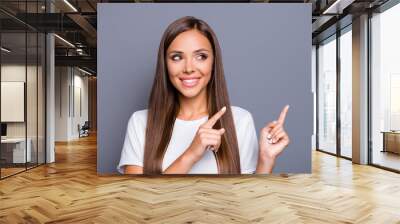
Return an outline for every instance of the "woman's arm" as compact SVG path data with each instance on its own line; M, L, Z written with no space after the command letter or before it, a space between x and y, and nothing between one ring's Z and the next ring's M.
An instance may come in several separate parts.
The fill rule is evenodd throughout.
M197 156L193 153L192 153L190 148L188 148L185 152L174 161L163 173L164 174L187 174L195 163L202 158L198 156Z
M189 172L192 167L201 157L197 158L193 155L189 149L188 149L171 164L163 173L164 174L185 174ZM143 167L135 165L125 165L124 168L124 174L143 174Z
M162 174L187 174L196 162L200 160L203 156L208 146L213 146L211 150L217 151L219 149L221 142L221 137L225 132L224 128L217 130L212 128L218 120L226 111L226 107L224 107L206 122L200 126L191 144L182 155L177 158ZM124 168L124 174L143 174L143 167L138 166L134 165L126 165Z
M259 158L257 165L256 172L254 173L259 174L271 174L275 163L275 159L265 160Z
M200 126L191 144L188 149L171 164L164 172L164 174L184 174L188 173L194 164L202 158L208 146L213 146L211 150L216 152L219 148L221 143L221 137L225 132L224 128L217 130L212 128L218 120L225 112L226 108L224 107L211 118L206 122Z
M204 147L201 145L197 144L196 137L193 142L189 148L170 165L163 173L164 174L187 174L195 163L201 159L204 152L204 150L200 149ZM124 173L127 174L143 174L143 167L138 166L134 165L128 165L124 166ZM218 145L215 149L221 145L214 141L216 140L211 140L214 142L207 141L207 139L203 140L203 141L206 147L208 143L209 144L214 143ZM197 152L195 151L199 152L201 153L195 153ZM200 128L199 131L201 130Z
M143 174L143 167L138 166L134 165L125 165L124 168L124 174Z
M289 137L283 127L284 126L285 118L289 108L288 104L282 111L277 121L274 121L270 123L261 130L259 142L259 155L258 162L256 170L256 174L269 174L272 172L276 159L279 155L289 143L290 141Z

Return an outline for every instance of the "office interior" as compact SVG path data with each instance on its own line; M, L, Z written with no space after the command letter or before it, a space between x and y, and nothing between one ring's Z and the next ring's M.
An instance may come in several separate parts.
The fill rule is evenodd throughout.
M164 1L60 0L1 0L0 5L0 38L1 54L0 58L1 106L0 182L5 185L12 179L20 176L29 177L30 171L57 164L58 149L72 142L84 141L89 138L96 141L97 121L96 115L97 100L96 31L97 27L96 6L100 3L158 3ZM374 168L372 172L386 172L398 175L400 171L400 65L398 61L400 49L400 2L395 0L293 0L289 1L267 0L256 0L252 1L218 1L222 2L249 2L257 4L292 3L312 4L312 75L312 91L314 99L314 133L312 137L314 155L327 155L341 161L349 161L354 166L361 165ZM72 154L80 152L71 148L67 153ZM89 157L92 161L95 165L96 157ZM333 162L332 169L336 168Z

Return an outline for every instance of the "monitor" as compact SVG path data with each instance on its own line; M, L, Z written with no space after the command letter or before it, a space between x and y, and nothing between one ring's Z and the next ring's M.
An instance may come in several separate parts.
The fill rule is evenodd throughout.
M1 136L7 136L7 124L5 123L1 123Z

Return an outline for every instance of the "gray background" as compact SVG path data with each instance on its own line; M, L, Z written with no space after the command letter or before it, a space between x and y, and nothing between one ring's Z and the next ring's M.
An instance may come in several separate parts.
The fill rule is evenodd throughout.
M285 127L291 139L291 143L280 156L277 161L274 172L311 173L311 139L313 124L313 100L311 90L311 4L264 4L260 3L210 4L198 3L162 4L119 4L105 3L99 4L98 11L98 138L97 167L98 174L116 173L128 120L133 112L147 108L147 102L155 70L158 46L163 32L170 23L180 17L190 15L205 20L215 31L221 45L226 79L232 105L239 106L251 112L255 121L257 132L268 122L275 120L286 103L290 105Z

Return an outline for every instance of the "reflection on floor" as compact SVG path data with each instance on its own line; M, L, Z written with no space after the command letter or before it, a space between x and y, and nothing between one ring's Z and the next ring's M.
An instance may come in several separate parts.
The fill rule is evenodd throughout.
M99 176L96 172L96 137L88 137L75 142L56 144L56 163L45 165L0 181L0 223L386 223L399 223L400 217L400 191L400 174L394 173L373 167L354 164L350 161L319 152L312 151L312 174L267 175L253 175L214 177L194 176L184 177L170 176L166 177L118 176Z
M386 167L398 170L400 171L400 155L395 153L389 152L382 152L378 150L375 150L372 157L373 161L373 164L375 164Z
M37 166L37 164L35 163L27 163L26 165L24 164L5 164L3 163L0 171L1 173L1 178L4 178L11 175L16 174L18 173Z
M25 166L24 168L1 168L1 178L3 178L11 175L25 170Z
M345 157L352 158L352 149L347 147L342 147L341 150L341 155Z

